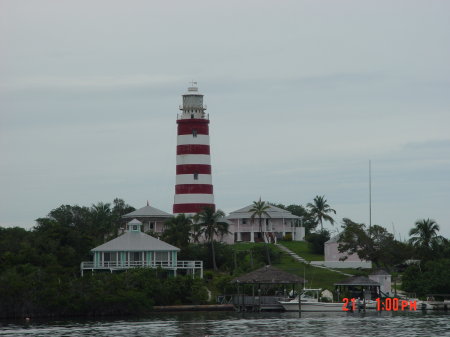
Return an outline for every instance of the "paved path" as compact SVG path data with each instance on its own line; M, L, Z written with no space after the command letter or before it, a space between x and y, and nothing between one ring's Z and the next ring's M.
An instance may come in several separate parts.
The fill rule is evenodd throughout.
M281 250L288 254L289 255L295 260L302 263L308 264L314 267L325 269L347 276L353 276L353 275L345 273L341 271L333 269L328 267L317 265L311 265L310 262L301 257L283 245L281 244L276 243L275 245Z

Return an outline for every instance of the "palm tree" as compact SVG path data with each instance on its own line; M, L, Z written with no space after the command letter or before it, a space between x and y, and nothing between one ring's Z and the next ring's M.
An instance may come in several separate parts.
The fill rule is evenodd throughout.
M194 222L201 228L199 233L205 235L205 239L209 242L211 246L213 265L214 270L217 271L216 257L215 254L214 241L215 237L220 238L224 235L229 233L228 228L228 223L222 220L225 215L223 211L219 210L215 212L213 208L209 207L205 207L201 212L197 213L194 217Z
M112 234L113 234L112 214L111 212L110 203L97 202L97 204L93 204L91 208L91 213L93 224L95 227L94 231L99 239L106 239L104 238Z
M417 248L425 249L427 250L432 248L433 243L438 237L437 233L440 229L438 224L433 220L428 218L428 219L417 220L415 223L415 227L408 232L411 237L409 241Z
M162 240L163 240L181 249L183 249L187 247L189 243L192 227L192 219L184 214L178 214L178 215L168 219L165 223L165 229L162 235Z
M259 223L259 230L261 234L261 237L263 237L262 219L263 215L270 219L270 216L267 211L270 207L265 201L261 201L260 197L259 201L255 201L254 200L252 208L248 211L252 213L251 218L252 222L254 221L255 217L258 217ZM266 252L268 264L271 265L269 250L267 244L268 238L266 235Z
M310 212L318 223L320 223L321 227L321 231L323 231L323 221L327 221L331 223L333 226L334 222L334 219L329 215L327 214L332 212L336 215L336 211L329 206L326 199L325 200L325 196L316 196L313 203L308 203L307 206L308 207Z

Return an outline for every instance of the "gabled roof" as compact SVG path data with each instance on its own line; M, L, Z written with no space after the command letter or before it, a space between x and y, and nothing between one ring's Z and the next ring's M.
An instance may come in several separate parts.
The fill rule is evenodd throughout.
M124 215L123 214L122 218L127 218L146 217L158 217L169 218L174 216L170 214L158 209L148 205L144 207L143 207L132 212Z
M236 278L231 281L232 283L251 284L284 284L303 283L307 282L303 278L298 276L281 270L272 266L266 266Z
M129 223L128 221L128 225L142 225L142 222L136 219L131 220Z
M166 251L179 251L180 249L165 242L157 239L153 237L142 232L136 232L128 231L122 235L95 248L91 250L92 252L99 251Z
M297 216L288 211L272 205L268 204L266 204L270 207L265 211L270 215L270 218L275 219L279 219L283 218L288 219L299 219L301 218ZM253 212L249 211L253 208L253 204L240 209L232 212L225 218L229 219L250 218L251 218ZM266 215L262 215L262 218L268 218Z

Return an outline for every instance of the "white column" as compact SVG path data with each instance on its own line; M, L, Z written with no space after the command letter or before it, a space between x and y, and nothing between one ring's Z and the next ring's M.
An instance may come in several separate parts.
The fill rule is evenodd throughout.
M237 232L236 239L237 241L241 241L240 234L240 220L238 217L237 228Z

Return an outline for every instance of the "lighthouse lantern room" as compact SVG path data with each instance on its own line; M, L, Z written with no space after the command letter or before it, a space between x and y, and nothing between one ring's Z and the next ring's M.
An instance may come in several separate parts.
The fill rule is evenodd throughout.
M179 107L182 113L178 115L177 122L177 133L176 180L173 213L178 214L182 213L189 214L194 214L200 212L203 208L208 207L215 209L211 171L209 132L209 117L205 112L206 108L203 104L203 95L198 92L197 82L193 82L187 93L183 95L183 105Z

